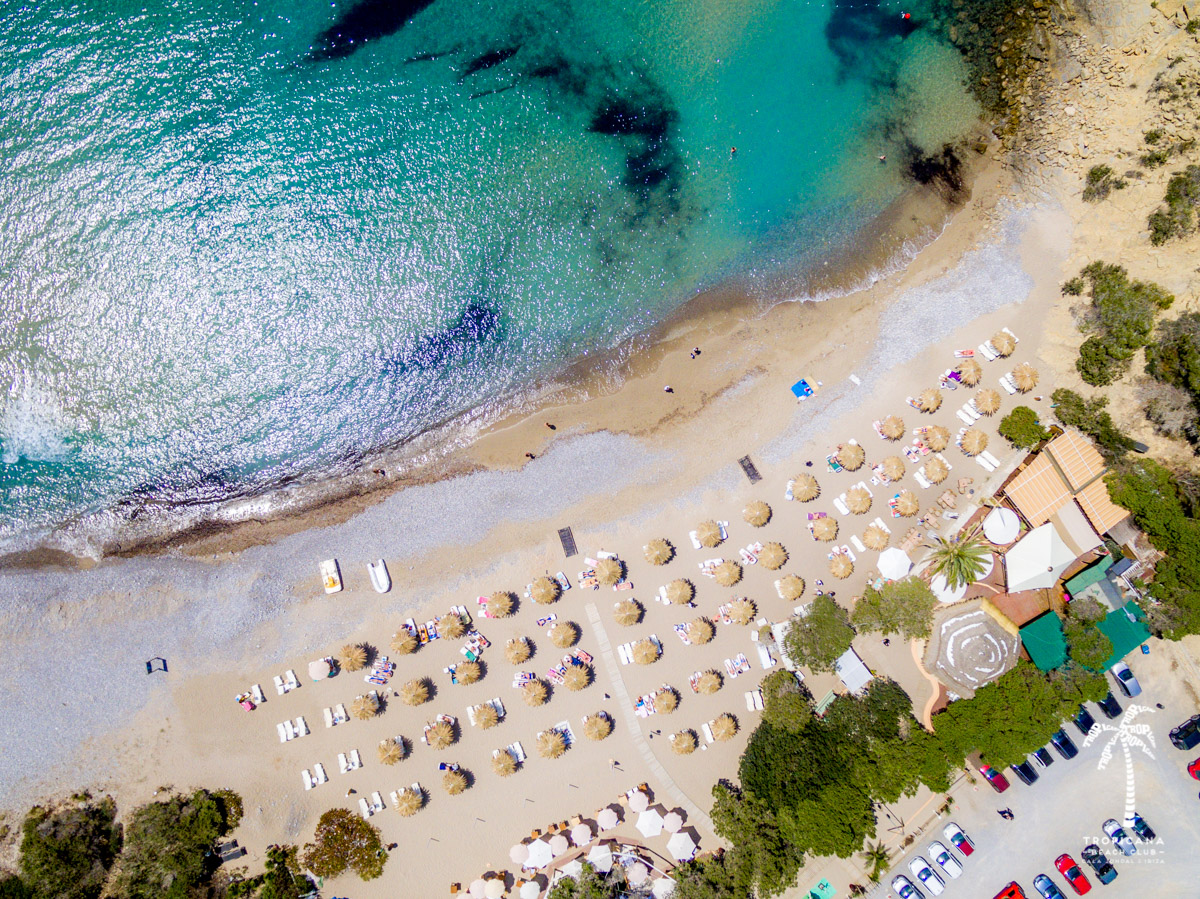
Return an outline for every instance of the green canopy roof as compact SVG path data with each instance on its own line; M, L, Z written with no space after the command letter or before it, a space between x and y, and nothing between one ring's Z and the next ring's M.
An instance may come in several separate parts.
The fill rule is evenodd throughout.
M1022 642L1031 659L1038 669L1044 672L1052 670L1065 664L1068 658L1067 645L1058 616L1052 611L1047 611L1020 628L1019 635Z
M1115 563L1111 556L1106 555L1095 563L1065 582L1064 586L1067 592L1073 597L1077 596L1089 587L1104 579L1108 570Z
M1111 667L1139 645L1150 639L1151 635L1143 620L1142 611L1132 602L1128 602L1121 608L1109 613L1097 626L1113 643L1113 653L1105 664L1105 668Z

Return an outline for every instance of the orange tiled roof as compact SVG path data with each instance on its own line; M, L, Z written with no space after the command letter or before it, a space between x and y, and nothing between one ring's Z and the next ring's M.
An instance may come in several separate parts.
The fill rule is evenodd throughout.
M1032 526L1036 527L1050 520L1051 516L1074 497L1097 532L1103 534L1130 513L1111 502L1101 476L1105 471L1104 459L1085 437L1073 431L1067 431L1054 440L1010 483L1005 492Z
M1046 450L1053 456L1073 493L1077 492L1095 478L1104 473L1106 467L1102 456L1086 438L1074 431L1066 431L1047 445Z
M1076 499L1097 531L1102 534L1130 515L1129 511L1112 502L1103 479L1099 479L1090 485L1076 495Z
M1042 452L1006 487L1005 492L1032 526L1037 527L1045 523L1060 507L1071 499L1071 492L1049 459Z

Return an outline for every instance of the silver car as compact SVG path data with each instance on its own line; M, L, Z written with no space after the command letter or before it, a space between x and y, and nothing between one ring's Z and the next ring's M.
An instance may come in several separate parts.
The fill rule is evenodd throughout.
M897 875L892 879L891 884L892 890L902 899L924 899L923 893L913 885L911 881L906 877L902 875Z
M910 860L908 867L911 872L929 892L932 896L940 896L944 890L944 883L939 876L922 856L917 856Z
M1116 820L1110 818L1103 823L1103 830L1106 835L1112 839L1113 843L1124 855L1129 856L1135 854L1136 850L1135 844Z
M928 855L950 878L958 878L963 872L963 868L959 862L945 845L939 841L933 841L928 848Z

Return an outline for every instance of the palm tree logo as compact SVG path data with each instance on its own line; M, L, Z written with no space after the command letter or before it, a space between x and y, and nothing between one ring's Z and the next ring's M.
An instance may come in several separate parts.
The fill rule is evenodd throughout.
M1083 741L1084 749L1099 738L1102 733L1110 734L1103 747L1097 770L1104 770L1112 758L1114 745L1119 744L1124 755L1126 770L1126 795L1125 820L1131 820L1135 810L1135 786L1131 748L1141 749L1152 761L1154 757L1155 739L1149 724L1135 722L1138 716L1153 709L1134 704L1129 706L1122 716L1118 725L1105 722L1093 726Z

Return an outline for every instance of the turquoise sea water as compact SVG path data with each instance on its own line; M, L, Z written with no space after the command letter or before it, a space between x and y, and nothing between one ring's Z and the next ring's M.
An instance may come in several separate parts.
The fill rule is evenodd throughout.
M976 117L957 54L934 37L923 3L682 2L399 0L128 3L50 1L3 6L0 23L0 548L12 548L59 526L112 535L134 514L154 514L170 529L170 507L208 508L291 481L335 474L380 446L394 445L458 414L505 397L591 351L610 348L661 319L698 291L732 277L803 271L845 244L905 188L903 160L959 135Z

